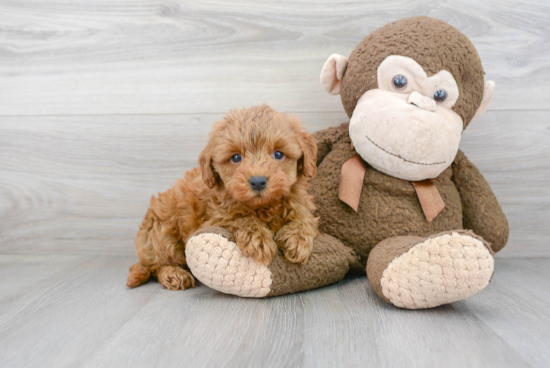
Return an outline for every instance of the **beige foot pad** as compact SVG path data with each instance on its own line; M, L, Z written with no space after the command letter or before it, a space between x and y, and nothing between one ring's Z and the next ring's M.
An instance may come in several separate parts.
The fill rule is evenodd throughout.
M270 287L272 282L271 273L267 267L251 258L245 257L235 243L220 234L204 232L192 236L187 242L185 251L187 264L194 276L201 282L211 288L227 294L232 294L242 297L265 297L270 291Z
M407 251L391 261L383 272L380 280L381 292L394 305L402 308L413 309L430 308L464 299L478 292L487 286L492 276L494 269L494 260L490 250L484 243L482 239L469 232L451 232L431 237L416 244Z

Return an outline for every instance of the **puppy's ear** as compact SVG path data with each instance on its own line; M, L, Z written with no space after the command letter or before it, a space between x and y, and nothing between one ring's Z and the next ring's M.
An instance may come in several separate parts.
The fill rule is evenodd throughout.
M310 133L306 132L300 132L299 144L303 153L303 155L299 162L299 169L298 167L299 174L303 175L305 178L310 179L315 175L317 168L316 164L317 156L317 144L315 139Z
M207 146L201 153L199 157L199 163L201 170L202 174L202 178L209 188L213 188L219 184L219 175L215 171L212 165L212 144L209 142Z

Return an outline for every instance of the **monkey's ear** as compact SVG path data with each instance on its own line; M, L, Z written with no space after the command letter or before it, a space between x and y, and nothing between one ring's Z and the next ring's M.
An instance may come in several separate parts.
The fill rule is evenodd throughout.
M485 112L491 101L493 96L493 92L495 87L495 82L491 81L487 81L484 86L482 101L480 106L477 110L472 120L475 119L480 116Z
M303 154L302 158L299 161L299 174L303 175L307 180L311 179L315 175L317 168L316 162L317 158L317 153L318 147L315 139L310 133L306 132L302 132L299 140L299 144Z
M323 87L329 94L336 95L340 94L340 83L345 73L347 66L348 62L347 58L341 55L337 54L332 54L326 61L322 69L320 77L320 82Z
M202 174L202 178L209 188L214 188L218 184L219 180L219 176L214 170L212 166L212 151L211 146L210 142L205 149L201 153L199 157L199 163L201 170Z

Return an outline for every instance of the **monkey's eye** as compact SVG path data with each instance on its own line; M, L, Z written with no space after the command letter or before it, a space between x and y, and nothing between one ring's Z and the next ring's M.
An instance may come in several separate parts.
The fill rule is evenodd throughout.
M447 96L447 92L444 90L439 90L435 92L433 97L436 102L442 102L446 100Z
M235 163L239 163L242 159L242 156L240 154L236 154L234 155L230 158L231 162Z
M275 151L273 154L273 158L277 160L281 160L284 159L285 155L280 151Z
M406 77L402 75L397 75L393 77L393 81L392 82L394 87L398 90L404 90L408 83Z

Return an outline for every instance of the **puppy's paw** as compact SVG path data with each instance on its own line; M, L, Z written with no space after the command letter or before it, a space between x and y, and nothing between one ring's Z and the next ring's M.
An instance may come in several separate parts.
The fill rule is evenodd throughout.
M148 281L150 277L150 270L145 267L139 263L138 263L131 266L127 281L127 287L133 288L138 286Z
M284 253L286 260L292 263L296 263L305 264L309 258L313 248L313 237L307 237L296 235L292 235L285 237L284 242L279 242Z
M159 271L157 275L158 280L161 285L165 288L169 290L184 290L191 287L191 288L195 287L195 280L193 276L188 272L182 268L178 266L163 266Z
M276 252L277 247L273 239L272 233L266 228L257 228L255 229L243 229L235 231L236 244L242 250L243 255L254 258L258 262L262 263L266 266L270 264L272 259Z

